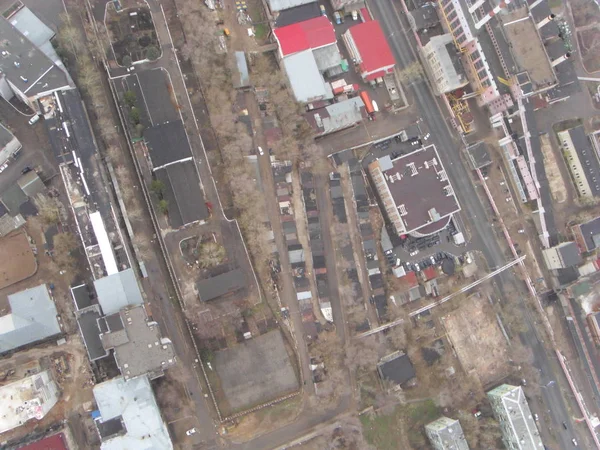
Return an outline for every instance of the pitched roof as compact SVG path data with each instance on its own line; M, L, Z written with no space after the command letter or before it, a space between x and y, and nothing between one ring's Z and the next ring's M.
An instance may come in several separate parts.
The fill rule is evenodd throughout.
M0 317L0 352L5 352L58 334L62 331L57 319L57 310L45 284L7 296L11 309L11 313Z
M144 376L132 379L126 381L123 377L116 378L97 385L92 389L100 414L99 424L115 419L120 419L124 425L125 433L109 436L104 436L101 446L101 450L120 450L126 448L130 450L167 450L173 448L166 426L162 418L148 378Z
M336 43L336 38L333 26L327 17L322 15L312 19L275 29L274 33L279 44L282 56L290 55L304 50L313 49Z
M98 300L104 314L109 315L118 312L123 308L129 305L139 305L143 303L142 295L132 268L126 270L94 281L94 286L97 294Z
M381 68L396 64L385 36L378 21L374 20L350 27L349 31L353 39L362 61L360 65L361 72L371 72Z
M234 269L234 270L206 279L198 281L196 285L198 292L201 301L209 301L238 290L244 287L246 283L244 272L240 269Z
M386 356L376 365L381 378L388 380L400 385L415 377L416 373L409 356L404 353L398 351Z
M313 54L311 50L306 50L295 54L283 59L285 69L294 93L296 100L300 102L309 102L313 100L326 99L334 98L330 83L326 83L319 71Z

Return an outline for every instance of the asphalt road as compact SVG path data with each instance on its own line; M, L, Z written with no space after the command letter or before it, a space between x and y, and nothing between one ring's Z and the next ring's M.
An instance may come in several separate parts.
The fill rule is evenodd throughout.
M488 221L483 207L471 182L471 175L461 162L460 153L460 145L450 132L433 95L426 82L417 81L407 88L407 93L413 97L428 125L432 141L436 146L462 207L463 216L468 219L474 244L481 249L490 267L498 267L506 263L506 259L498 243L494 232ZM565 382L556 361L551 361L533 326L532 314L523 302L521 308L526 319L527 330L520 336L525 345L532 349L536 366L541 374L541 384L545 385L554 380L559 382L541 390L543 399L551 417L554 430L559 432L558 439L562 449L572 447L571 439L574 437L580 440L570 426L568 430L563 429L562 422L571 423L571 418L559 387ZM406 21L401 18L393 3L386 0L372 0L370 7L376 19L379 19L400 69L407 66L416 59L411 48L413 39L402 30L409 29ZM513 285L517 292L523 292L524 284L515 278L511 272L504 272L497 280L499 293L505 292L504 285Z

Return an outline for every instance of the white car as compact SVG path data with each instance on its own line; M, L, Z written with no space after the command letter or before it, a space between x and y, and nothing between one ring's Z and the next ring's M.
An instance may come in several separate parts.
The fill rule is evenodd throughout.
M419 252L420 251L416 250L412 252L411 251L410 256L414 256L418 254Z
M578 445L578 444L576 440L576 439L573 438L572 441L573 444L576 448Z
M28 123L31 125L32 125L39 121L41 115L37 114L33 116L32 116L29 121Z
M187 430L186 433L187 436L190 436L196 433L198 431L194 428Z
M258 147L258 152L260 156L263 156L264 155L264 151L263 150L259 145Z
M358 20L358 12L357 10L353 10L351 14L354 21Z
M425 141L429 139L431 135L432 134L428 133L423 136L423 140L425 140Z

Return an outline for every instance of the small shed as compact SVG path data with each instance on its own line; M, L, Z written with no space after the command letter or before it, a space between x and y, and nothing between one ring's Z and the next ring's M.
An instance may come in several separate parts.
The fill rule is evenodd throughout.
M236 51L233 55L235 68L233 76L233 82L234 88L239 89L245 89L250 87L250 80L248 67L246 57L244 51Z

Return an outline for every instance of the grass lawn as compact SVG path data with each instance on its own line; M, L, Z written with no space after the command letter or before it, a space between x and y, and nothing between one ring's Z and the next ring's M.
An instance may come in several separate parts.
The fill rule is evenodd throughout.
M268 32L268 27L264 24L261 23L255 26L255 35L256 39L261 40L265 39Z
M575 119L571 119L560 122L553 125L553 129L555 133L561 132L571 128L577 127L583 123L582 119L578 118L573 118Z
M363 431L366 441L379 450L394 450L400 448L407 437L411 445L416 447L425 444L424 425L436 419L440 414L437 407L432 400L426 400L421 402L397 406L392 414L388 415L375 415L363 414L360 418L363 427ZM407 430L408 436L402 436L402 429Z

